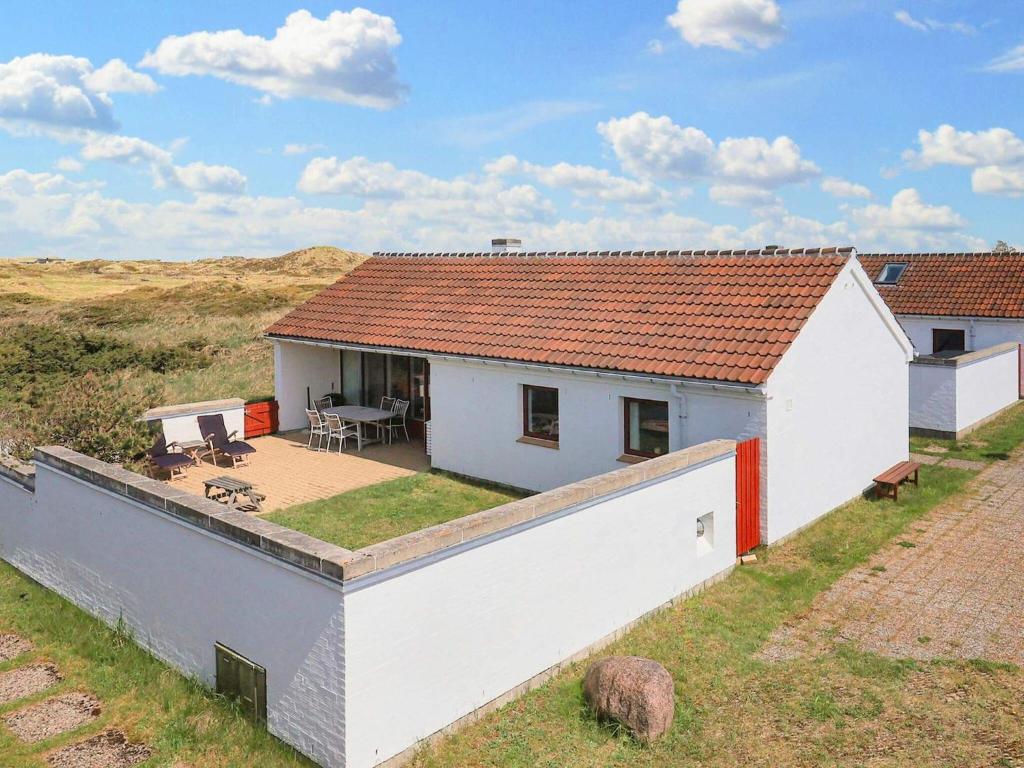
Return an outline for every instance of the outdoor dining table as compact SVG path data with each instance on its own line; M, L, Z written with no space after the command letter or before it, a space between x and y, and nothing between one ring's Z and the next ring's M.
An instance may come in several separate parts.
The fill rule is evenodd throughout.
M381 432L378 427L378 437L372 438L366 436L365 425L373 423L378 424L393 418L395 414L391 411L378 408L352 405L346 405L327 408L323 410L323 414L330 414L338 416L342 422L355 423L357 431L357 451L361 451L364 445L382 441L379 436Z

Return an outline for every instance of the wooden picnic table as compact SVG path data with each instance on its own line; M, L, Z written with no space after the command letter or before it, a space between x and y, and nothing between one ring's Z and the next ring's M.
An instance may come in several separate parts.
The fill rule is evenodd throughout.
M219 501L229 506L235 506L239 496L244 496L249 500L248 505L241 505L240 509L246 506L252 506L255 512L262 512L262 503L265 499L264 495L255 491L252 483L227 476L220 476L204 481L206 498Z
M349 405L326 408L323 413L338 416L342 422L355 423L357 430L357 451L361 451L364 445L382 441L380 437L381 431L379 427L380 423L395 417L395 413L391 411L372 407ZM365 424L378 424L378 436L374 438L367 437L365 433Z

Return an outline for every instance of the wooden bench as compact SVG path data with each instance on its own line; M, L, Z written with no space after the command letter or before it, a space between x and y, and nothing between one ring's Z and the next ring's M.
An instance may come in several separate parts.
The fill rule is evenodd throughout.
M918 486L920 464L913 461L905 461L897 464L887 470L880 475L874 478L876 497L890 496L894 501L898 501L898 490L900 483L909 480Z

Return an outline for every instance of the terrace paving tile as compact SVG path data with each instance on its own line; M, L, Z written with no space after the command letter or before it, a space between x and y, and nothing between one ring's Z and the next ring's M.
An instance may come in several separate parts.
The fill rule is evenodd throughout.
M224 475L253 483L255 489L267 497L263 505L264 514L300 504L327 498L363 487L416 474L430 469L430 462L421 442L400 442L390 445L371 445L358 453L351 449L339 454L335 450L330 453L307 450L305 433L296 432L255 438L248 441L256 450L248 466L230 468L221 457L221 466L216 466L207 458L199 465L188 469L187 477L169 484L176 489L201 496L205 493L204 481Z

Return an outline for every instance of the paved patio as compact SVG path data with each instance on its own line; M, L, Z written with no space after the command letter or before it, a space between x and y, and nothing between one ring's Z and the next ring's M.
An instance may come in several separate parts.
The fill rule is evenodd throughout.
M965 491L941 504L859 568L851 570L816 600L804 621L778 629L760 654L769 660L782 660L814 652L815 647L832 639L855 642L860 648L893 657L921 659L946 658L977 658L1024 665L1024 452L1017 452L1011 460L995 462L970 481Z
M336 447L330 454L306 449L307 433L294 432L251 439L247 441L257 450L250 458L250 466L232 469L226 457L220 457L220 466L214 466L208 457L200 466L189 468L186 479L174 481L173 486L200 495L204 495L203 481L221 475L252 482L256 489L267 496L262 512L267 513L298 504L330 497L356 489L429 470L430 463L421 442L397 442L391 445L372 445L359 452L349 449L338 455Z

